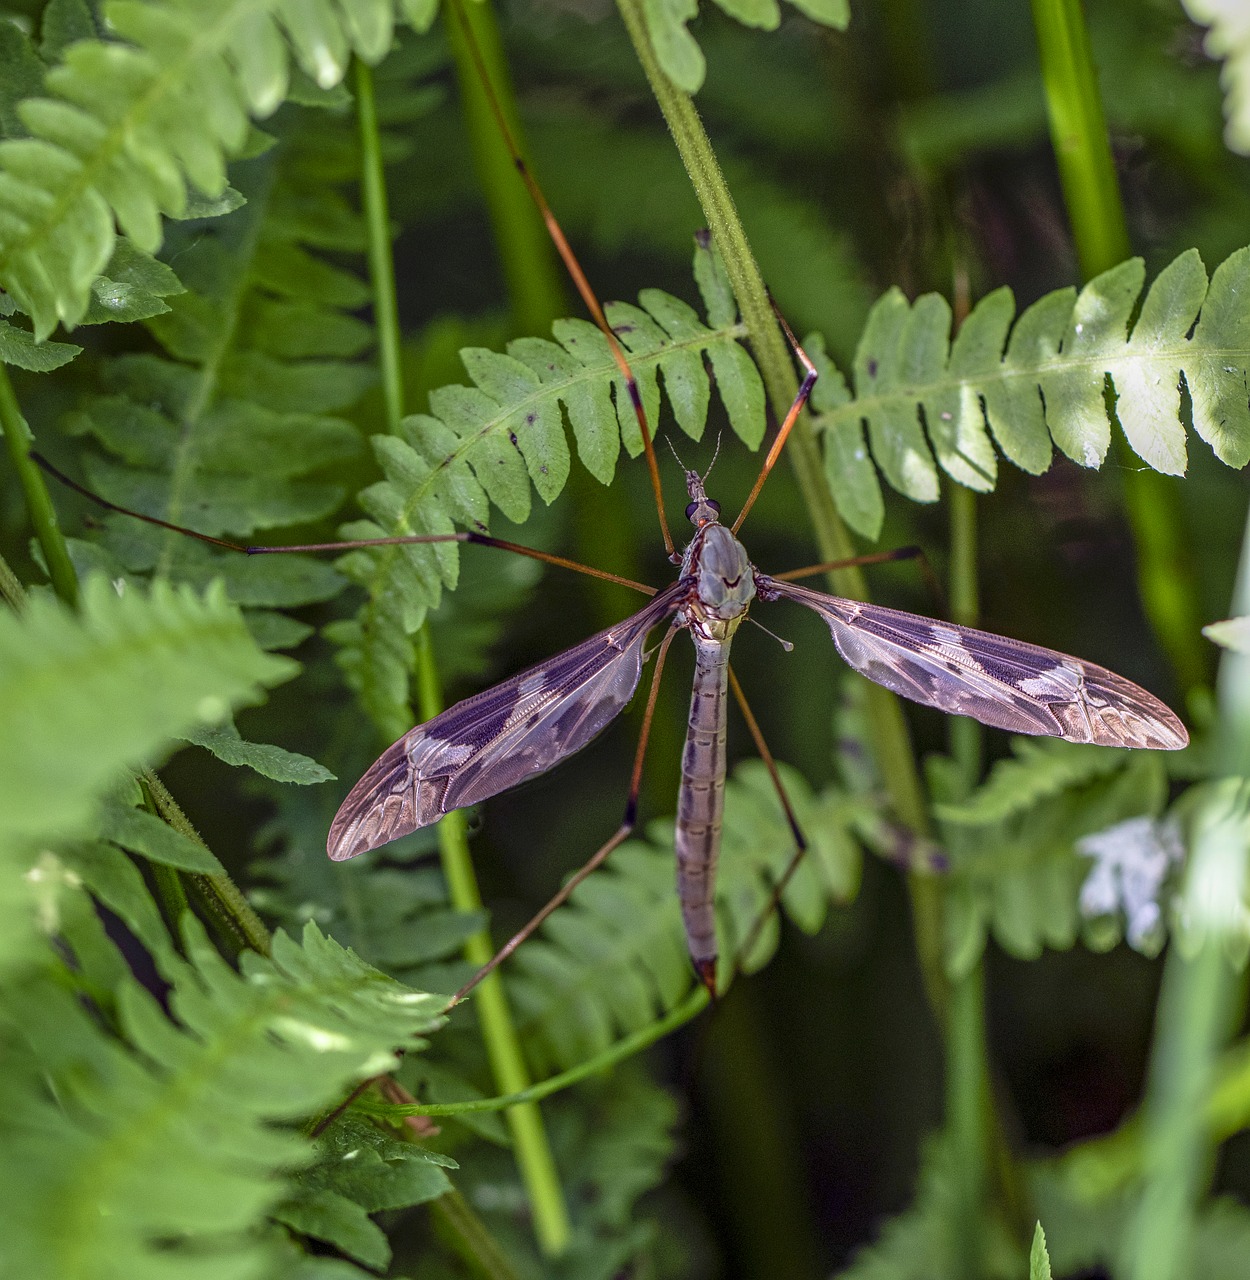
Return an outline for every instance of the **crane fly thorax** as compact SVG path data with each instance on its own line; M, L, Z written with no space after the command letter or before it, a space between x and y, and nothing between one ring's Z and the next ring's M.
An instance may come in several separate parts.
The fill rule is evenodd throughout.
M680 615L680 622L689 628L696 638L722 644L732 636L745 616L756 593L754 570L744 547L728 528L714 521L701 526L683 556L682 577L692 580L691 594Z

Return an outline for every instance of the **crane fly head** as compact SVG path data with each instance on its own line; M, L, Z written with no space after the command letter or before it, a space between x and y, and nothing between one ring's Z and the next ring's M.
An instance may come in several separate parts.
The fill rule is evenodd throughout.
M703 478L695 471L685 470L685 477L690 501L686 508L686 516L697 529L701 529L708 525L719 522L720 505L706 496Z

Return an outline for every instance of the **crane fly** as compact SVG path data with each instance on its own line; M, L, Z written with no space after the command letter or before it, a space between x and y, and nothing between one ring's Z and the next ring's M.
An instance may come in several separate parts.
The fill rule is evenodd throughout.
M1040 646L882 606L836 597L760 573L707 494L699 473L687 470L688 516L696 531L682 556L678 579L626 620L418 725L393 744L353 787L330 827L327 847L331 859L346 860L436 821L451 810L480 802L546 771L583 747L622 711L639 685L648 635L660 624L690 632L697 658L677 804L675 839L678 887L690 956L703 982L713 984L717 957L713 897L724 801L727 696L731 641L753 602L788 600L816 611L826 623L841 657L861 674L905 698L1009 731L1108 746L1174 750L1188 744L1187 731L1172 711L1152 694L1106 668Z
M1187 731L1172 711L1152 694L1101 666L1036 645L902 611L822 593L790 581L833 565L771 577L756 570L737 534L809 396L817 372L778 312L778 319L806 374L734 525L726 527L698 472L684 471L694 535L682 554L676 553L666 517L653 437L628 359L512 136L470 27L454 2L448 9L460 25L504 141L587 308L607 340L638 422L665 549L680 567L677 581L661 591L558 557L470 530L447 534L397 536L349 543L246 547L116 505L77 484L34 455L57 478L102 506L234 551L256 554L459 541L493 546L632 587L653 597L637 613L565 651L463 701L408 731L379 757L347 795L330 827L326 851L336 861L351 859L542 774L585 746L625 708L639 686L650 632L665 622L623 820L617 831L545 907L456 995L457 1000L515 949L633 829L646 742L665 656L677 631L689 632L697 654L674 827L678 890L690 957L703 983L716 995L715 877L723 817L728 693L731 685L771 774L801 854L804 842L769 752L729 666L731 642L754 602L792 601L821 615L842 658L856 671L904 698L1009 731L1108 746L1175 750L1188 744Z
M1188 744L1187 730L1171 710L1153 694L1104 667L1041 646L883 606L826 594L756 570L736 533L749 507L728 528L697 471L684 472L694 535L681 555L678 579L625 620L412 728L386 750L353 787L331 823L326 845L330 859L344 861L433 823L452 810L480 803L550 769L586 745L626 707L640 683L648 637L658 625L669 623L653 680L652 704L667 646L677 631L689 631L697 653L674 830L678 890L691 960L704 983L714 990L716 959L714 888L723 814L730 642L754 602L790 601L814 610L826 622L840 656L862 675L907 699L1008 731L1106 746L1174 750ZM644 726L624 821L616 834L491 964L492 968L632 831L646 730ZM611 575L474 532L371 540L366 545L458 540L496 546L601 576ZM182 529L199 538L254 554L320 550L359 543L247 548ZM124 510L75 484L40 457L40 463L65 483L112 510ZM773 458L806 393L803 388L769 455Z

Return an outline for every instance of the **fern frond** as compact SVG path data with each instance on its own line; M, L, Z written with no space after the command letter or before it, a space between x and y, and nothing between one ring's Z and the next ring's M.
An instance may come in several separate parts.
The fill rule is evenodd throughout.
M158 583L147 596L132 590L120 595L105 580L95 577L84 583L80 614L73 615L49 596L33 596L22 616L0 612L0 763L4 800L0 808L0 969L31 962L36 927L54 928L62 895L74 883L60 860L40 845L85 833L101 798L138 762L156 755L172 737L210 714L224 714L232 704L257 700L262 687L290 677L292 664L258 652L234 606L216 588L204 598Z
M64 845L61 856L69 870L87 890L90 896L119 918L154 960L159 969L164 969L175 955L174 941L135 862L113 844L98 840Z
M156 583L148 596L130 590L120 594L98 577L84 583L81 616L74 616L51 599L35 597L22 617L0 613L0 718L7 730L0 738L0 766L8 798L0 810L0 842L7 847L20 840L61 838L80 831L93 810L96 796L134 762L151 756L170 738L210 714L240 702L258 700L261 688L292 676L292 663L257 651L236 609L217 588L202 599L187 589Z
M21 1206L0 1243L15 1275L93 1277L202 1275L209 1258L221 1274L256 1274L273 1261L278 1239L264 1227L264 1213L285 1195L282 1173L310 1162L312 1147L293 1130L274 1127L329 1105L350 1085L389 1066L397 1046L417 1048L420 1035L437 1027L441 998L414 993L375 971L309 925L300 944L278 934L271 959L244 953L242 974L230 970L189 915L185 918L187 959L170 966L170 1013L129 976L115 992L120 1034L111 1037L70 994L50 981L16 994L15 1001L33 1062L56 1090L14 1088L6 1071L2 1171L8 1203Z
M1110 445L1112 421L1119 421L1132 448L1151 467L1171 475L1186 471L1186 421L1227 465L1240 468L1250 461L1250 416L1246 389L1250 358L1250 326L1242 300L1250 275L1250 250L1239 250L1222 263L1209 283L1198 252L1191 249L1164 269L1141 300L1145 266L1135 258L1095 278L1078 293L1059 289L1030 306L1012 326L1014 303L1009 290L1001 288L980 301L950 344L950 308L939 295L925 295L910 305L897 288L884 295L872 310L854 361L854 397L839 372L825 360L813 396L817 427L824 436L827 475L841 513L859 533L876 538L884 509L868 450L891 486L915 501L932 502L939 496L935 461L958 483L986 492L996 484L997 464L989 433L1010 461L1036 475L1048 467L1053 443L1082 466L1099 467Z
M351 359L370 343L370 329L345 311L362 304L368 294L358 277L317 257L314 249L356 249L362 241L358 221L331 190L312 191L282 148L260 162L261 178L249 184L250 202L226 224L211 224L177 255L186 289L146 323L167 354L125 355L103 362L103 393L88 397L66 422L69 432L92 439L102 451L88 450L81 461L90 485L116 503L217 536L250 541L257 531L322 518L336 508L346 491L338 476L361 448L355 427L332 413L358 397L373 375ZM297 643L308 631L269 611L330 599L346 585L330 566L311 557L281 556L245 559L118 517L105 520L105 545L122 569L133 574L153 570L198 584L222 576L270 645Z
M81 39L64 50L63 61L45 74L44 95L18 103L16 113L29 136L0 142L0 283L32 318L37 337L46 337L59 321L72 326L85 316L91 285L113 255L117 226L141 249L152 252L162 243L162 217L188 217L194 191L214 197L226 190L226 160L242 152L253 117L268 117L286 97L292 59L322 88L340 83L353 51L370 62L381 58L390 45L393 27L392 0L353 0L337 9L301 0L291 3L217 0L191 5L177 0L115 0L105 12L114 40Z
M391 1259L391 1247L384 1232L368 1216L373 1213L410 1207L444 1195L452 1186L445 1169L457 1167L452 1159L410 1142L401 1141L347 1113L336 1120L319 1140L317 1163L295 1175L295 1194L276 1209L272 1216L302 1235L329 1243L356 1260L376 1270L385 1270Z
M643 449L637 421L605 338L589 321L563 320L554 325L555 341L528 337L509 343L506 355L472 348L461 353L474 386L444 387L430 394L431 413L405 417L398 436L376 436L372 444L387 479L362 492L359 500L372 519L351 525L344 533L353 538L450 533L458 527L486 532L491 505L518 524L530 515L531 487L550 503L566 484L571 461L564 424L566 414L581 461L604 484L612 479L622 443L632 457ZM707 325L683 302L655 289L640 294L641 307L610 303L605 312L628 351L650 424L657 423L661 401L660 378L678 424L695 439L703 432L710 401L710 367L733 428L748 444L757 445L763 430L763 390L757 370L739 343L746 331L731 319ZM412 665L411 636L459 576L456 544L424 544L349 553L337 567L365 589L370 599L354 622L333 631L344 650L342 660L372 719L394 738L409 727L407 681Z
M434 851L437 837L431 829L421 831L387 848L385 858L370 854L339 866L325 857L325 835L338 800L327 788L296 796L286 787L265 787L277 813L257 842L266 846L280 843L251 868L258 881L250 896L258 911L287 930L300 929L310 919L364 959L412 986L451 993L467 980L471 972L460 957L465 939L485 924L485 913L452 911L441 871L416 860Z
M999 823L1022 814L1070 788L1086 784L1123 768L1129 752L1047 739L1012 738L1012 756L996 762L987 780L962 803L936 803L934 812L939 821L963 827L976 827Z

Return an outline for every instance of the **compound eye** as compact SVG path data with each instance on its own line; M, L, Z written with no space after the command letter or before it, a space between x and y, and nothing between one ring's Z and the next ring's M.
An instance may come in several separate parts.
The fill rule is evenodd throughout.
M701 523L707 523L711 518L719 517L720 511L719 502L704 498L688 503L685 512L686 518L694 522L700 511L712 513Z

